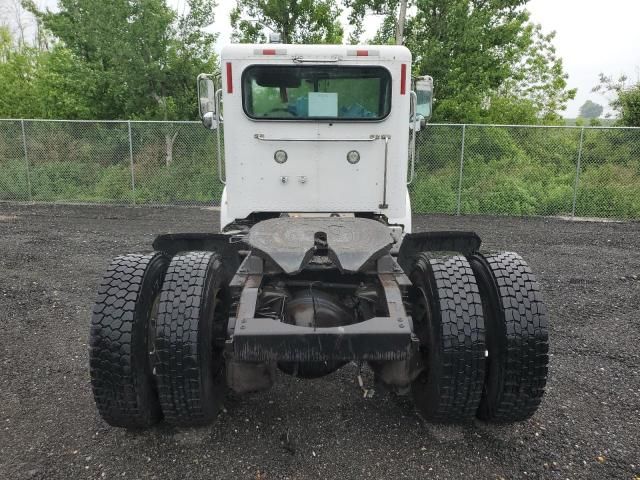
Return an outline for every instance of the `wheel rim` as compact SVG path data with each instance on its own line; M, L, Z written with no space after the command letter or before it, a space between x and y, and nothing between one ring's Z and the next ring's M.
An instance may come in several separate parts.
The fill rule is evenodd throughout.
M213 301L211 324L211 358L215 377L219 374L223 366L223 354L226 337L227 326L225 320L227 317L227 306L225 300L221 298L222 288L217 288L212 291Z
M428 347L429 343L428 338L430 337L429 332L429 327L431 323L432 314L430 302L423 287L418 287L415 294L416 296L413 309L414 309L414 317L416 321L414 327L416 330L416 335L419 338L421 347Z
M156 294L154 298L152 304L149 317L147 336L147 347L149 367L151 373L155 378L156 374L157 351L156 348L156 332L160 298L160 294Z
M435 336L433 329L433 310L424 286L420 286L415 289L413 305L413 313L415 333L419 340L419 348L423 361L424 367L421 374L423 380L430 378L431 362L430 356L438 353Z

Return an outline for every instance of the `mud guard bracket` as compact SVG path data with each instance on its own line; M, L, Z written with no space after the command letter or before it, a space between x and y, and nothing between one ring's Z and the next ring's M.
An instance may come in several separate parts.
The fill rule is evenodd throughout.
M163 252L171 256L181 252L192 251L213 251L219 254L224 260L223 265L227 279L230 280L235 274L241 262L241 257L240 252L249 250L249 246L245 243L241 241L236 241L234 237L228 234L206 233L178 233L176 234L165 234L157 236L152 245L155 250Z
M405 272L409 272L412 266L413 260L418 253L428 251L437 251L458 252L466 256L468 256L478 252L481 245L481 239L475 232L453 231L436 231L434 232L426 232L412 233L404 235L398 254L398 262Z

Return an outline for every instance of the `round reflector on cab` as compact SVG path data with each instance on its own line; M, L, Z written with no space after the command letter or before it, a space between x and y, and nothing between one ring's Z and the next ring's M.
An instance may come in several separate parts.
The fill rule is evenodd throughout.
M282 164L286 162L288 158L288 157L287 153L283 150L277 150L274 154L274 159L277 163Z
M355 164L359 162L360 160L360 155L358 151L354 150L347 152L347 161L351 164Z

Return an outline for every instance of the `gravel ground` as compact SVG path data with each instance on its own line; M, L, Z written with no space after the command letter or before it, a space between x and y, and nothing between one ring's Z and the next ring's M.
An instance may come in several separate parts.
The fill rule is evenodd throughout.
M551 315L551 372L546 396L538 413L526 423L497 427L478 423L463 427L430 426L419 419L408 400L380 393L365 399L355 381L356 369L351 365L326 378L308 382L282 376L270 392L229 398L216 423L208 428L179 430L163 425L137 434L107 426L96 413L89 385L87 343L89 312L101 274L112 257L121 253L148 250L155 234L170 231L214 231L217 226L217 212L193 209L155 209L79 206L28 206L0 204L0 479L40 478L45 479L103 478L266 479L517 478L599 478L640 479L640 223L593 223L537 218L417 216L415 230L460 228L478 230L487 248L516 250L528 260L540 278Z

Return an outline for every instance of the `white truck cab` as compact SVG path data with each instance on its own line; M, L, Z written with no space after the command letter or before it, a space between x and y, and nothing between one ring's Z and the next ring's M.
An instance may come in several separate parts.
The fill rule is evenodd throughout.
M225 184L221 205L221 229L253 214L284 214L350 216L370 215L380 218L404 233L411 232L411 209L407 186L413 175L415 133L420 127L421 119L430 115L432 83L430 77L423 77L415 84L424 90L417 95L411 90L411 53L404 46L359 46L341 45L233 44L223 48L221 55L221 75L214 80L206 74L199 77L200 111L206 126L217 129L221 145L220 125L224 125L224 161L218 157L220 178Z

